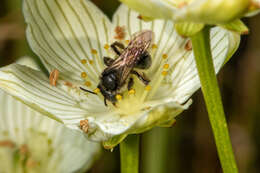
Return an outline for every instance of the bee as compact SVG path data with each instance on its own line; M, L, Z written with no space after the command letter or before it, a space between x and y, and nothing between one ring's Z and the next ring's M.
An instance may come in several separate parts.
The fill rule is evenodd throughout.
M100 77L100 81L97 87L100 91L104 98L104 103L107 107L107 100L114 104L117 102L116 95L120 93L121 88L127 84L128 91L130 90L134 83L133 79L130 75L135 75L145 84L143 85L148 85L150 81L144 73L139 73L134 69L148 69L151 65L152 62L151 57L148 51L152 43L154 35L152 31L146 30L135 34L130 42L126 48L119 42L115 42L110 46L119 57L115 59L108 57L103 57L104 63L107 67L103 71ZM83 90L92 93L94 93L85 89L81 88Z

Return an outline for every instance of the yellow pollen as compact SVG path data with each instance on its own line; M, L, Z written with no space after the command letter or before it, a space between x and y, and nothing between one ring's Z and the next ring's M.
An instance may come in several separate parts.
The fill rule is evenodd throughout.
M98 88L97 87L94 91L96 94L100 92L100 89Z
M152 49L156 49L157 47L156 43L155 45L154 43L152 46Z
M130 94L135 94L135 90L133 89L132 89L128 91L129 94L132 95Z
M93 60L89 60L89 64L93 64Z
M91 51L92 54L97 54L97 50L93 49Z
M105 44L104 47L104 49L108 50L110 46L107 44Z
M121 100L122 98L123 97L119 94L117 94L116 97L117 100Z
M145 88L146 91L150 91L151 90L151 86L149 85L148 84Z
M128 44L129 44L130 41L129 40L125 40L125 43Z
M82 72L81 75L82 78L86 78L87 76L86 72Z
M86 64L87 60L86 59L82 59L81 62L82 64Z
M168 57L168 55L167 54L163 54L162 57L163 59L167 59Z
M87 81L85 82L85 86L90 87L91 86L91 82Z
M164 64L163 68L166 69L170 68L169 67L169 64Z
M169 73L167 71L163 71L162 74L164 76L165 76Z

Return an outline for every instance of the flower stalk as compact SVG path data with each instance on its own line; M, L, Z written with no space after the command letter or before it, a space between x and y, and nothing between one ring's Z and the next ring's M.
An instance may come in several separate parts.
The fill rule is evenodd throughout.
M215 73L210 46L210 33L209 35L210 27L205 27L205 28L193 36L191 37L194 54L200 80L202 90L206 104L212 129L213 129L214 136L220 160L222 167L224 173L237 173L238 171L231 144L228 130L224 112L223 106L217 80Z
M120 151L121 169L121 173L138 173L139 171L139 143L140 139L139 135L129 135L124 141L120 143Z

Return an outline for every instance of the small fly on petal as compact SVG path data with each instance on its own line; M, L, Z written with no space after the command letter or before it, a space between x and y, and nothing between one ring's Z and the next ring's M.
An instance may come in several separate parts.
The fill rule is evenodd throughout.
M81 120L80 123L80 128L83 132L88 133L89 125L88 124L88 120Z
M55 86L56 86L59 75L59 71L56 69L54 70L50 73L49 79L50 81L50 85Z

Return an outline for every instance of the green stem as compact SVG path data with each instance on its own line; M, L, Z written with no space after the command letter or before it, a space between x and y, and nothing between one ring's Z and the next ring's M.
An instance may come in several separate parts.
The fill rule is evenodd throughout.
M237 173L238 171L231 144L228 130L224 112L223 106L217 80L215 73L210 46L210 36L209 31L210 31L209 27L205 27L203 30L191 37L194 54L201 84L202 90L206 104L209 116L210 123L213 130L215 140L222 168L224 173Z
M120 143L120 151L121 169L121 173L138 173L139 169L139 135L129 135L124 141Z

